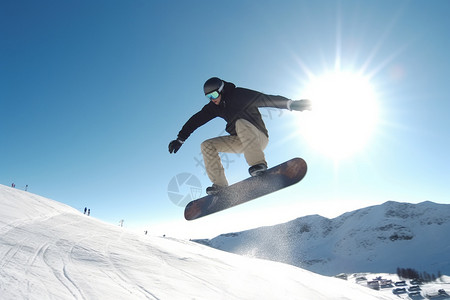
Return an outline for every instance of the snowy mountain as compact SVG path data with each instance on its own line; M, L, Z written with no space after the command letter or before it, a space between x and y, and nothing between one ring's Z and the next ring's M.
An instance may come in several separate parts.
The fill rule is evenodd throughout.
M262 258L287 263L324 275L335 275L339 273L374 272L395 273L397 268L413 268L421 272L425 271L434 274L450 274L450 205L427 202L417 204L399 203L390 201L381 205L369 207L346 213L333 219L329 219L316 215L306 216L283 224L235 233L224 234L210 240L198 241L212 247L230 252L252 257Z
M381 293L350 282L320 275L289 265L252 258L248 258L210 248L193 242L136 234L87 216L68 206L33 194L0 185L0 300L19 299L207 299L399 299L391 293Z

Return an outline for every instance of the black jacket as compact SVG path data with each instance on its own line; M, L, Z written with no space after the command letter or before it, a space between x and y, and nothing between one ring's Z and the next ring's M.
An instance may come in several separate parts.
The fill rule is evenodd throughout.
M283 108L287 109L287 104L290 100L284 97L280 96L267 95L253 90L237 87L233 83L225 82L220 104L216 105L211 101L207 104L197 113L192 116L185 124L177 136L179 140L184 141L198 128L214 118L219 117L223 118L227 122L226 131L232 135L236 135L235 124L236 120L241 119L247 120L268 136L268 133L259 111L257 107L266 107Z

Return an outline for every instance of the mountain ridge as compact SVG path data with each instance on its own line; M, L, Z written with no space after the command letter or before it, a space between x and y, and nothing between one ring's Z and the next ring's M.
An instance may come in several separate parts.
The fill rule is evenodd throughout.
M397 267L409 267L433 273L450 274L450 240L447 236L450 229L450 205L426 201L416 204L391 201L385 203L355 210L330 219L317 215L301 217L285 223L234 233L223 234L209 240L197 240L199 242L218 249L243 255L267 259L290 264L324 275L335 275L341 273L374 272L388 272L395 273Z

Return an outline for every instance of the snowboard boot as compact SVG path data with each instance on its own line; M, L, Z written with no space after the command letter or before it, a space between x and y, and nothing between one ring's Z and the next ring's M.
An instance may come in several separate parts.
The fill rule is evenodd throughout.
M225 189L227 187L216 185L217 184L213 184L211 187L207 187L206 190L207 195L215 195L219 193Z
M258 164L254 165L249 168L249 174L253 177L261 175L267 170L267 164L263 163Z

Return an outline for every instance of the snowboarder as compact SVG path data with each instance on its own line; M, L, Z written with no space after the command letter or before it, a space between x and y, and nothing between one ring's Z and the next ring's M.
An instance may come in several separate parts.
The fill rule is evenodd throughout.
M223 166L220 159L219 152L234 153L243 153L249 167L250 176L258 176L267 170L267 163L265 159L264 150L268 143L268 132L257 107L271 107L298 111L311 110L311 102L307 100L291 100L282 96L267 95L260 92L236 86L217 77L213 77L204 82L204 94L211 101L198 112L191 117L183 126L176 139L169 143L169 153L176 153L189 136L198 128L216 117L221 117L227 122L226 129L229 135L212 138L205 141L201 144L201 149L207 174L212 182L212 186L206 189L207 194L215 194L228 185Z

